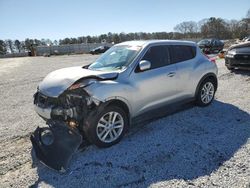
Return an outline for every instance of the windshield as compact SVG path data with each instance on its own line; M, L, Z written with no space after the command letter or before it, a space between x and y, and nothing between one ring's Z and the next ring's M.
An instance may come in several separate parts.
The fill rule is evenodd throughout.
M107 71L112 70L119 70L123 69L129 65L134 59L141 49L141 46L140 46L120 45L118 46L114 46L111 48L97 59L97 60L88 67L88 69L93 70Z

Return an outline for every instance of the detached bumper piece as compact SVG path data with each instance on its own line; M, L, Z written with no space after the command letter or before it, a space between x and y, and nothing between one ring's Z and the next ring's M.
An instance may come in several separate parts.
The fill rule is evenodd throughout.
M61 121L47 121L48 127L43 128L37 127L37 128L30 138L37 158L48 167L61 172L65 172L69 164L71 157L75 153L82 142L82 137L78 130L74 130L67 126L65 122Z

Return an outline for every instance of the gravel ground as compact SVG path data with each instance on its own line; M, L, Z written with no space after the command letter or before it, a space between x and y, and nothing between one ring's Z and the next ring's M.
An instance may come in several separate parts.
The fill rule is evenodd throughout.
M59 174L32 160L31 155L31 144L29 140L30 133L38 126L44 125L44 123L33 110L33 95L39 82L50 72L59 68L85 64L94 60L98 56L80 55L73 56L43 57L34 57L6 59L0 59L0 149L0 187L112 187L238 187L250 187L250 73L242 71L231 73L224 66L224 60L218 60L217 64L219 68L219 85L215 100L209 107L203 108L193 106L187 109L151 122L132 130L119 144L107 149L99 149L94 146L90 146L83 152L76 153L73 158L67 174Z

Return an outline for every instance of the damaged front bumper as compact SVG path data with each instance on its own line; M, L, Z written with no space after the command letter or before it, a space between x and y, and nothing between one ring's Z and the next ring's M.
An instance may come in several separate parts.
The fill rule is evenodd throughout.
M34 105L34 108L37 114L42 117L46 119L51 119L51 116L52 108L48 107L50 108L42 108L37 105Z
M34 96L34 107L37 114L43 118L47 123L48 127L44 128L38 127L35 131L31 136L31 141L37 158L43 163L47 166L55 170L63 172L67 169L70 160L72 156L81 144L81 148L88 145L87 140L83 138L84 132L83 128L86 120L88 116L96 111L98 102L89 99L91 99L87 93L83 90L75 90L66 92L57 98L48 97L38 91Z
M70 128L65 122L61 121L56 121L50 120L47 121L48 127L42 128L38 127L35 131L30 138L37 158L43 163L47 166L53 169L61 172L65 172L69 164L69 162L72 156L78 149L82 142L82 136L77 129Z

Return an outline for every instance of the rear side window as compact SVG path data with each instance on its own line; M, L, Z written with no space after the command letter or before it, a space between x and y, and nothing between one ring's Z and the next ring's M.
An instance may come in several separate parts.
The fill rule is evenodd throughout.
M156 46L150 47L142 59L143 60L147 60L151 62L151 69L158 68L170 64L170 58L169 53L168 46L164 46L163 45L159 46Z
M172 46L171 47L172 63L176 63L192 59L196 56L196 47L192 46L178 45L174 45Z

